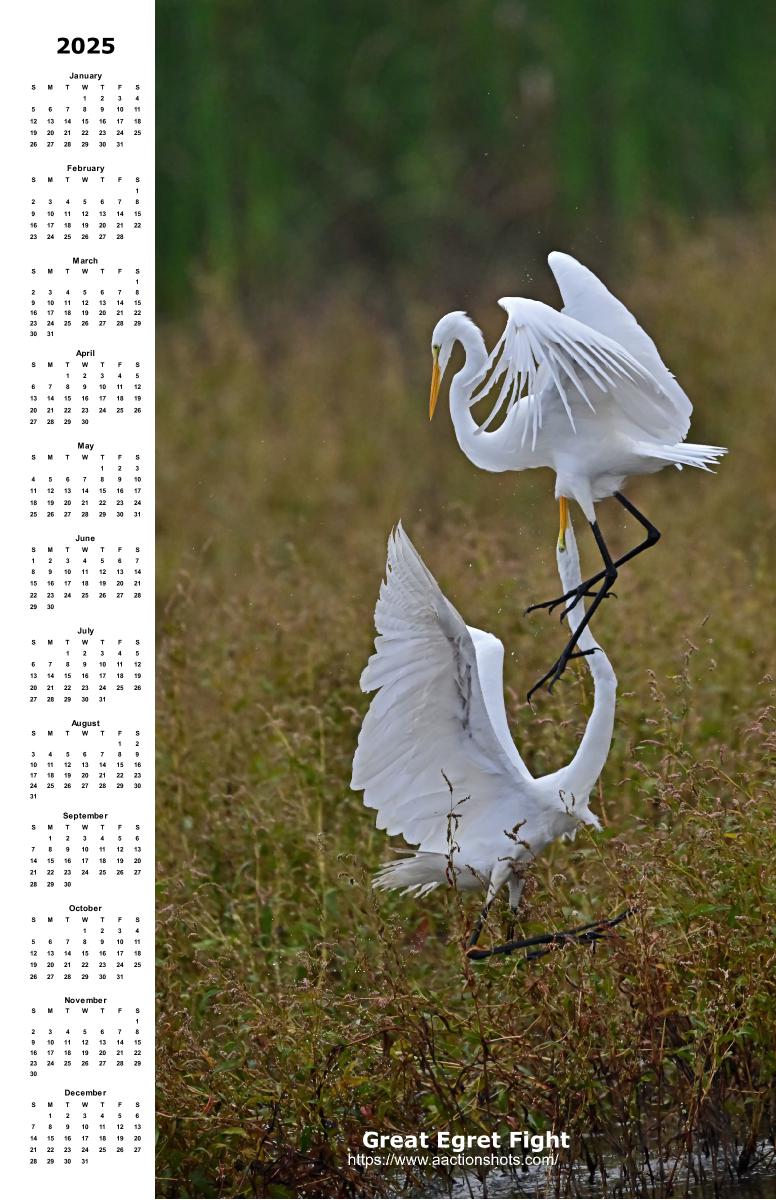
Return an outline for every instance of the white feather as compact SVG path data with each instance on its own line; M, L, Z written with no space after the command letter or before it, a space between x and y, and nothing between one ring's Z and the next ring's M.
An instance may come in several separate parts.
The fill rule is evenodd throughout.
M604 764L611 738L616 682L611 666L587 629L579 645L596 652L585 660L597 685L594 710L577 754L569 766L537 780L530 775L510 735L503 695L503 645L493 634L468 626L443 593L399 524L389 539L386 575L375 610L376 648L361 677L362 689L377 692L361 727L350 786L364 792L364 805L377 810L376 827L401 836L419 852L384 865L374 886L399 888L419 894L450 879L452 871L460 887L494 886L506 880L512 863L536 855L553 839L573 831L581 821L597 822L587 805L589 793ZM575 587L582 577L572 528L568 526L565 551L558 551L558 570L565 590ZM574 630L585 609L579 603L567 618Z

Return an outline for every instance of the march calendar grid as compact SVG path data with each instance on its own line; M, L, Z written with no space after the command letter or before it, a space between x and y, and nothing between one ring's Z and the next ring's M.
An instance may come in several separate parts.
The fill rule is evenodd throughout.
M7 180L1 196L7 255L2 305L6 447L12 448L1 485L7 555L4 592L7 667L2 702L8 798L6 906L13 915L5 957L4 1029L14 1031L8 1049L13 1095L6 1089L7 1168L25 1194L76 1197L152 1194L153 1118L153 229L153 4L46 1L8 12L10 54L2 82Z

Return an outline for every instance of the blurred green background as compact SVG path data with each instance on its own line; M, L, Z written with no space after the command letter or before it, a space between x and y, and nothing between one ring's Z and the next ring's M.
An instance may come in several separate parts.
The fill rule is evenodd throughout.
M556 242L594 259L635 220L675 213L690 217L766 205L772 194L776 111L776 7L757 0L473 0L332 0L158 0L159 300L162 312L187 305L198 269L214 272L236 287L277 292L330 283L357 266L378 273L385 288L402 269L427 271L459 288L473 273L488 278L506 261Z

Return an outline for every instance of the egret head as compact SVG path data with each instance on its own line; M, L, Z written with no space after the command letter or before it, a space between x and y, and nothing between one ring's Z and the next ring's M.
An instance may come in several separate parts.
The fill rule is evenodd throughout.
M458 311L446 314L438 321L433 331L431 341L432 363L432 373L429 403L429 419L433 418L441 382L449 362L455 342L460 339L462 326L473 324L464 312Z

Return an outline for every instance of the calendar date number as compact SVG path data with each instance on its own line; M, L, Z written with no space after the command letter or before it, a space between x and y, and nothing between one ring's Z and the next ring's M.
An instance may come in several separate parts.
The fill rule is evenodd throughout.
M115 38L111 37L100 38L96 37L59 37L57 54L112 54L115 50Z

